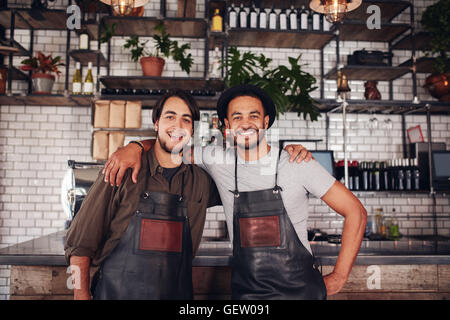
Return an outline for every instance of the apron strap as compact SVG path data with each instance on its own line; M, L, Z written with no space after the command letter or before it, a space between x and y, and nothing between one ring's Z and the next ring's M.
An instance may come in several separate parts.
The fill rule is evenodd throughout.
M235 163L234 168L235 172L234 177L235 183L235 187L234 191L228 190L232 193L233 193L236 198L240 197L239 196L238 186L237 175L237 161L238 157L237 152L237 147L235 147Z
M282 188L278 185L278 172L279 160L281 155L282 149L280 149L278 153L277 161L276 165L275 180L274 193L278 193L281 189L282 192Z

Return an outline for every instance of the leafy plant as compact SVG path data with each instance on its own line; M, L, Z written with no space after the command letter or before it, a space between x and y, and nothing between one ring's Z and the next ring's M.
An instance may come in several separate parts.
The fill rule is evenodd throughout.
M431 39L429 43L432 49L426 54L437 55L434 61L434 71L440 73L450 72L450 63L449 63L446 51L448 51L450 47L450 0L441 0L436 3L426 8L422 15L421 23L426 31L430 33Z
M190 44L184 44L179 47L178 41L174 41L170 39L170 35L166 31L164 25L161 23L154 28L160 34L155 34L153 37L155 44L156 53L152 53L145 48L148 41L140 42L138 36L132 36L125 42L124 48L131 49L132 59L133 61L137 62L141 56L146 56L165 57L167 58L171 56L173 60L178 62L182 70L186 71L189 75L190 69L193 63L193 59L191 54L186 54L186 50L190 49Z
M281 65L273 69L269 68L272 59L266 58L263 54L257 55L251 52L245 52L241 54L236 47L230 47L227 60L223 62L221 68L228 68L224 82L227 87L231 87L240 84L253 84L263 89L270 95L276 106L277 110L277 118L280 113L291 112L296 112L303 115L304 120L309 115L312 121L318 120L320 113L315 101L311 98L310 93L316 89L316 79L310 74L302 70L302 65L298 64L302 56L300 55L296 58L289 57L289 66Z
M29 58L22 61L21 69L25 71L29 71L45 73L49 73L53 72L60 76L61 72L58 69L59 66L64 66L64 63L60 62L61 58L60 56L53 58L52 55L45 56L42 52L38 51L36 57Z
M105 43L109 41L115 34L115 32L117 25L116 23L112 23L112 25L109 25L103 21L102 22L102 32L100 36L100 41L101 43Z

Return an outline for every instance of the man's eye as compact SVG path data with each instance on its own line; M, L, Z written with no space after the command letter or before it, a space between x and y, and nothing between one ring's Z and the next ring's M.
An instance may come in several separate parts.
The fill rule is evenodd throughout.
M183 119L185 123L190 124L191 122L191 120L189 119Z
M166 120L167 119L171 120L174 119L174 116L166 116Z

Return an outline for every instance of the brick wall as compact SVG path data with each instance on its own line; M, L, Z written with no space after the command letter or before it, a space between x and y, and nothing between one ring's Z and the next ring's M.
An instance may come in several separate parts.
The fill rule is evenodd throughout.
M60 186L69 159L80 161L91 161L90 142L92 130L90 108L86 107L79 108L47 106L34 107L26 106L0 106L0 248L62 230L66 219L60 204ZM402 156L401 117L397 115L377 115L379 129L371 130L367 126L370 115L350 114L347 118L349 131L349 158L353 160L385 160ZM364 193L358 195L370 214L380 207L390 214L395 207L395 214L409 217L400 221L400 231L404 234L431 234L433 225L428 217L431 211L431 200L427 194L412 194ZM279 118L273 127L279 129L280 139L325 139L317 148L325 149L326 126L324 116L317 122L304 121L294 113L287 113ZM265 55L273 59L273 65L287 64L289 56L301 54L305 70L320 78L320 50L241 48ZM330 233L338 233L342 228L343 219L317 199L311 199L309 226L319 228ZM112 43L112 62L111 75L141 75L140 65L131 61L129 53L123 47L126 38L114 37ZM66 31L35 31L34 49L62 56L65 60ZM340 114L330 114L328 147L335 152L335 159L342 159L342 120ZM446 142L448 150L450 144L450 116L431 116L433 142ZM221 207L214 207L208 211L204 236L213 237L223 233L225 218ZM190 52L196 60L190 76L203 77L204 40L176 39L191 44ZM379 43L349 41L340 44L341 61L346 61L346 55L363 48L387 51L387 44ZM412 84L410 74L394 81L394 100L412 100ZM7 299L9 292L9 270L7 266L0 266L0 299ZM331 42L325 49L325 71L332 69L336 63L335 43ZM450 214L450 201L449 195L438 195L436 208L437 214ZM406 128L420 124L426 138L426 120L424 116L407 115ZM187 76L173 61L168 60L163 75L170 76ZM364 88L362 81L351 81L352 98L363 99ZM415 1L415 17L417 28L423 8L436 1ZM27 30L15 30L16 40L28 48L30 37ZM394 66L410 58L410 51L394 51ZM325 81L325 98L334 99L336 86L334 81ZM159 4L152 0L146 7L145 16L159 15ZM450 235L450 224L447 220L438 220L439 234ZM64 93L64 70L54 87L54 93ZM19 81L13 81L13 93L25 92L26 84ZM143 126L151 127L151 110L143 110ZM384 99L388 99L388 82L380 82L378 87ZM168 2L168 16L176 16L176 0ZM197 1L197 17L204 17L204 1ZM418 91L420 100L431 100L428 94L419 86ZM393 129L388 131L381 126L387 118L393 122ZM409 22L409 11L396 18L400 22ZM72 33L71 48L78 48L78 38ZM55 8L65 8L66 1L58 0ZM75 62L71 60L69 80L73 76ZM23 57L14 57L14 65L19 66ZM418 83L422 84L426 75L418 75ZM320 98L320 91L316 90L312 95L316 98ZM31 2L16 0L19 6ZM93 40L91 47L96 49L97 45ZM102 51L106 54L106 46L102 46ZM101 75L107 71L102 67ZM96 67L93 74L96 81Z

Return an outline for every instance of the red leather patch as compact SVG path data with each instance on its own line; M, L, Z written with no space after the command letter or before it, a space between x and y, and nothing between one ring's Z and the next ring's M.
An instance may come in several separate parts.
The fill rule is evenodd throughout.
M156 220L152 219L142 219L140 237L139 249L142 250L165 251L174 252L182 252L182 245L183 223L179 221Z
M264 217L242 218L239 219L240 230L241 248L254 247L280 246L281 242L280 233L279 216L266 216Z

